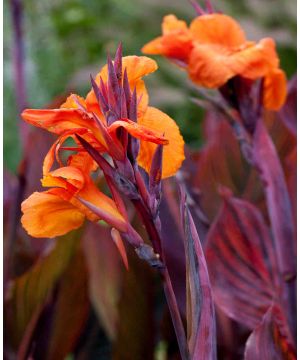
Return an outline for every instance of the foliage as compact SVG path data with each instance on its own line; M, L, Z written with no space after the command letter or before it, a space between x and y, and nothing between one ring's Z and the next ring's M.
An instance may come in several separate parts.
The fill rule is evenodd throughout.
M207 0L204 7L192 0L196 15L182 1L168 2L92 1L69 0L64 2L24 2L23 14L19 1L4 6L6 16L14 8L12 24L16 25L24 13L24 28L15 45L17 50L25 34L26 58L16 56L25 67L28 95L21 103L22 76L9 65L11 59L8 50L14 26L5 35L5 118L4 257L5 333L4 356L8 359L206 359L295 359L296 263L296 75L286 84L284 72L290 77L295 72L294 21L292 4L280 2L277 8L255 1L219 2L227 14L243 14L241 22L247 29L248 38L258 40L249 44L232 18L221 16L215 12L216 5ZM148 57L126 56L139 53L142 47L144 51L162 55L166 58L158 60L159 70L143 79L158 68L156 62ZM172 16L164 18L162 36L157 39L162 17L172 11L178 18L193 19L191 28ZM269 52L270 42L258 41L266 33L278 41L279 66L276 50ZM30 130L29 125L15 126L19 107L27 123L43 129ZM25 100L38 108L46 105L46 109L23 109ZM107 65L101 69L107 50L111 55L116 49L115 58L107 57ZM63 96L75 91L88 94L85 98L75 95ZM230 28L229 37L219 36ZM186 84L187 73L193 82ZM90 87L86 79L92 73ZM170 117L152 105L162 108ZM15 84L11 76L18 74ZM208 21L203 29L201 21ZM179 72L174 63L184 70Z

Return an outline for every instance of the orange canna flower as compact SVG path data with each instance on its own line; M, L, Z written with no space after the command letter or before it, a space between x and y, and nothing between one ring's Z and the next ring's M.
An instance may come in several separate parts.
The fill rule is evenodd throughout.
M156 38L148 43L142 48L142 52L146 54L158 55L163 55L169 58L187 63L193 46L193 40L191 34L185 21L179 20L173 15L168 15L163 18L162 27L162 36Z
M52 188L44 192L35 192L21 204L21 208L23 215L21 219L22 225L31 236L38 237L54 237L62 235L81 226L85 218L91 221L105 220L109 224L121 231L127 231L127 223L125 219L119 211L113 200L101 192L93 182L90 176L90 172L95 170L95 164L91 157L86 153L79 153L69 157L67 166L59 168L44 174L42 181L42 186ZM91 204L97 208L97 215L84 204ZM51 161L44 166L44 170L50 165Z
M156 70L157 66L156 62L147 57L127 56L122 59L123 69L116 82L123 82L123 86L128 85L129 92L135 92L137 101L136 122L129 119L129 114L121 114L118 103L113 94L114 86L109 78L109 70L108 65L104 66L95 79L95 84L102 89L106 97L102 100L102 104L106 102L118 109L120 113L112 112L111 109L101 108L94 88L90 91L85 99L73 94L69 96L59 109L47 109L43 110L33 109L27 109L22 114L23 119L33 125L44 128L60 137L48 152L47 159L54 159L55 153L59 162L58 153L60 149L84 151L74 134L79 134L90 144L101 153L107 152L113 158L120 161L125 158L125 151L118 138L118 129L123 128L131 135L144 143L151 142L153 150L159 144L163 144L168 149L164 153L164 163L168 164L168 154L172 154L173 160L172 170L163 170L163 177L174 175L184 159L184 143L176 123L163 113L157 110L154 117L148 118L154 112L148 111L148 94L142 77ZM138 164L149 171L152 159L144 154L148 147L144 145L140 147ZM62 146L67 137L72 137L76 143L78 147L69 148ZM120 94L119 103L126 102L125 94ZM106 120L113 116L113 120L110 124ZM44 165L49 168L48 164Z
M185 66L192 81L207 88L218 88L224 85L230 79L237 76L253 80L263 78L263 102L266 109L277 110L284 104L287 92L285 74L279 67L279 61L273 39L267 37L256 43L247 40L242 29L236 21L227 15L214 13L201 15L194 19L188 28L184 22L177 20L172 14L163 19L163 36L156 39L145 45L141 50L147 54L160 54L173 59L183 61ZM182 41L183 33L186 41Z

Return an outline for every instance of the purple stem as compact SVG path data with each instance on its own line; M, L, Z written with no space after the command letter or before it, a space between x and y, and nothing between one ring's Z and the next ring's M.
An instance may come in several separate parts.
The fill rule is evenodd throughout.
M26 94L25 83L24 60L24 53L23 30L23 7L22 0L11 0L10 2L12 21L13 34L14 38L13 45L14 77L15 86L16 102L18 113L19 114L23 111L26 106ZM19 123L20 127L21 142L24 150L29 132L29 128L28 124L23 121Z
M168 304L172 320L176 335L181 356L182 360L189 360L189 355L185 331L180 314L177 302L167 267L163 267L160 271L161 276L163 280L165 294ZM161 260L164 265L165 263L165 259L161 245L162 243L159 233L156 227L152 216L150 212L145 205L141 200L132 200L133 203L145 226L148 234L151 240L155 253L159 254Z
M10 6L12 23L13 39L13 50L14 76L16 100L18 115L23 111L26 105L25 75L24 74L24 57L23 34L23 7L22 0L10 0ZM25 149L29 133L29 127L27 123L21 121L19 125L20 137L22 148L23 158L18 169L18 181L15 200L11 212L11 223L8 235L8 243L9 245L7 259L7 271L6 278L11 278L14 274L14 253L17 230L19 225L20 216L21 216L20 206L23 199L26 185L26 174L27 162Z

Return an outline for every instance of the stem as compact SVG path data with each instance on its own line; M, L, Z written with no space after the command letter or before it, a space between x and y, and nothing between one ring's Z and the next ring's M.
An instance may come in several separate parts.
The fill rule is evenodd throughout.
M182 360L189 360L189 355L185 331L180 314L177 302L167 267L165 265L160 271L161 276L163 280L165 294L170 312L178 343L179 348ZM153 246L155 252L160 255L161 260L164 265L165 263L165 257L161 246L162 242L158 231L155 225L152 217L149 211L141 200L132 200L133 203L143 222L145 226L149 236L152 242Z

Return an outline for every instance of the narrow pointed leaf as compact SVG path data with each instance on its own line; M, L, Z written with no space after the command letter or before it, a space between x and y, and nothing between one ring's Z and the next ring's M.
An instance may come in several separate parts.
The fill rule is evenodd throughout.
M119 232L114 228L112 228L111 233L112 238L117 247L122 259L125 266L128 271L129 269L128 260L125 247L123 241Z
M100 89L95 81L91 75L90 79L91 78L92 87L94 91L96 97L102 113L105 114L109 109L108 105L105 98L104 97L101 92Z
M189 348L190 355L192 360L203 359L211 360L216 359L216 344L215 321L215 316L209 277L206 262L199 237L193 220L182 195L181 202L182 211L185 233L185 244L186 264L187 272L186 276L187 280L187 320Z
M114 62L114 68L117 79L120 85L122 78L122 43L120 43L116 51Z
M269 214L276 248L279 255L279 267L282 272L282 276L287 279L291 279L295 276L296 268L296 257L295 230L293 224L291 205L283 171L273 143L269 136L263 123L259 121L256 127L253 142L253 156L255 161L261 172L261 177L265 184L264 186Z

